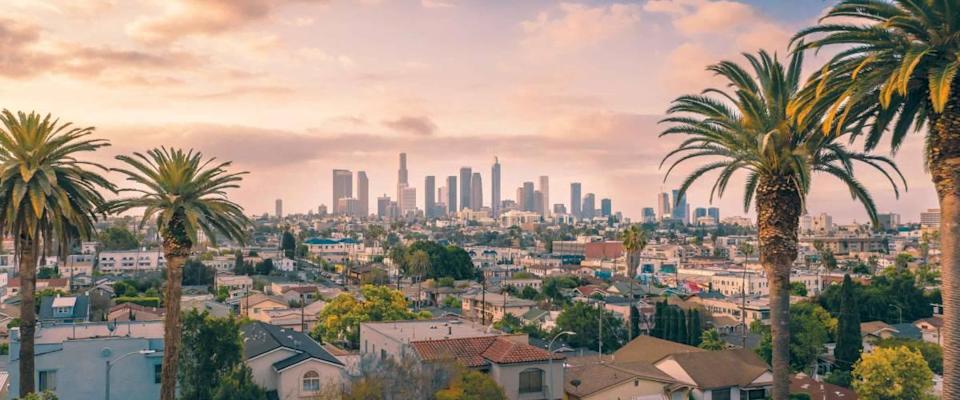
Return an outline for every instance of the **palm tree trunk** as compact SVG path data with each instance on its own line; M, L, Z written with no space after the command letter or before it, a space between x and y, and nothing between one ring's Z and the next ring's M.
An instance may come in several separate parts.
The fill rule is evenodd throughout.
M30 393L35 392L35 356L36 302L35 296L36 282L36 273L37 251L35 239L23 234L18 244L21 292L21 312L19 360L19 396L23 397Z
M790 180L782 177L762 177L758 185L756 196L757 202L759 246L760 261L767 276L769 291L772 336L773 400L788 400L790 371L789 356L789 347L790 337L789 286L790 270L797 256L798 228L802 204L797 188Z
M180 302L182 291L182 283L183 267L189 255L190 246L184 246L183 241L178 238L164 238L163 244L167 270L167 282L165 290L164 343L161 383L161 400L176 400L177 370L182 333Z
M941 268L944 309L943 346L943 400L960 400L960 97L955 96L948 103L943 113L934 117L927 149L931 175L938 194L941 214L940 229ZM960 88L955 83L954 93Z

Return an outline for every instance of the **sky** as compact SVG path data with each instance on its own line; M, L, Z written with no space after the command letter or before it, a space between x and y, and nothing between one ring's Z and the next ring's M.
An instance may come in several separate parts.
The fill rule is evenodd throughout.
M659 137L661 118L673 98L719 84L704 67L721 60L742 61L741 53L763 49L783 55L792 32L815 23L830 0L755 0L751 1L667 0L611 1L463 0L5 0L0 33L0 108L48 113L82 126L92 126L113 145L95 155L96 160L115 167L114 156L161 146L190 147L251 173L231 197L252 213L272 212L275 199L282 198L287 214L331 205L331 169L365 170L370 179L371 210L380 194L395 196L399 152L407 152L409 174L422 205L424 176L435 175L440 183L466 165L483 174L485 202L490 198L490 167L496 155L503 166L502 197L514 198L515 188L544 174L550 177L550 202L569 203L569 182L583 182L583 192L611 198L615 209L637 218L643 207L654 207L656 193L677 187L694 162L665 178L659 162L680 140ZM861 168L858 175L872 191L880 211L899 212L905 220L917 220L920 210L937 207L935 192L922 166L922 138L917 134L896 156L911 188L898 199L880 175ZM815 176L807 210L833 214L836 222L867 221L866 214L837 181ZM713 201L723 216L743 215L742 192L734 181L725 197ZM692 207L708 206L710 181L693 187L687 196ZM817 69L825 55L807 57L807 70Z

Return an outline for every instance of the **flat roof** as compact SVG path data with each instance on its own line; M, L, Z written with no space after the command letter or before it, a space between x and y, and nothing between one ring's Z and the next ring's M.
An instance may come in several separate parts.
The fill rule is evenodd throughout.
M54 298L52 303L52 307L56 308L67 307L74 307L76 303L77 299L76 297L70 297L63 296Z
M449 319L412 320L381 322L367 322L361 323L361 327L365 327L386 336L403 342L446 339L480 337L501 335L502 333L494 329L488 330L480 325L458 319L451 318Z
M104 322L42 326L37 329L36 344L43 344L60 343L70 340L90 339L116 337L159 339L163 338L163 321L131 321L129 322ZM111 332L109 326L115 327Z

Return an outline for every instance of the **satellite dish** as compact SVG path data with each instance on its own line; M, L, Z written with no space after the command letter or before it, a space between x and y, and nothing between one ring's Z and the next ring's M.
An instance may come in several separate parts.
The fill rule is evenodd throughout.
M571 385L575 387L576 388L578 388L582 382L578 379L574 379L570 381Z
M112 350L109 348L103 348L100 353L102 357L107 358L111 356L112 354Z

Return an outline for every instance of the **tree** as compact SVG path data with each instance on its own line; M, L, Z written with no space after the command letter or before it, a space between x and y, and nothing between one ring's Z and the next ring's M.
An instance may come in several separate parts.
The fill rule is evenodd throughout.
M179 391L179 399L196 400L212 398L222 380L227 378L242 361L243 344L239 324L234 318L212 318L205 310L202 314L195 310L183 314L183 331L180 364L178 371Z
M787 67L763 50L757 55L747 54L753 73L728 60L707 68L728 81L733 90L708 89L701 95L682 96L674 101L664 122L673 124L660 135L683 134L690 137L664 158L664 163L676 157L667 171L668 176L676 165L695 158L701 165L686 177L677 193L679 199L696 180L712 171L720 171L710 196L722 197L732 175L746 171L744 205L746 211L756 196L760 261L766 273L769 288L771 325L773 329L773 400L786 400L789 393L789 349L790 337L789 286L790 270L797 256L799 219L814 173L823 173L837 178L849 188L853 198L864 204L871 221L876 224L877 214L871 197L853 175L853 161L859 161L888 175L885 166L899 172L887 158L850 151L837 141L837 135L825 135L820 132L821 110L802 120L793 117L788 110L798 95L803 56L803 52L794 52ZM840 124L842 132L855 128L848 124ZM716 161L703 163L705 157Z
M420 250L416 250L408 255L407 263L409 267L409 273L416 277L417 281L417 291L416 308L419 310L421 302L422 281L426 273L430 270L431 262L429 256L426 251Z
M237 275L248 275L252 274L251 269L248 263L244 260L243 256L242 251L238 250L235 255L234 272Z
M612 352L622 346L622 339L626 337L623 321L617 317L610 311L598 309L597 306L581 302L577 302L566 308L558 315L556 323L558 328L562 331L571 331L577 333L567 337L568 343L575 347L599 348L598 334L600 333L600 322L602 317L602 329L603 351L607 353Z
M824 309L816 304L808 302L802 302L790 306L790 323L789 330L803 334L791 335L789 346L790 367L792 371L805 371L813 365L818 355L824 351L824 347L836 327L836 320ZM760 345L756 350L757 354L769 363L772 356L772 336L769 327L760 325L762 337Z
M519 292L519 297L528 300L532 300L538 297L540 293L537 290L530 286L526 286Z
M692 309L689 316L690 317L688 327L689 340L688 344L692 346L698 346L700 345L703 332L702 322L699 309Z
M838 322L837 338L835 352L834 351L837 368L844 370L852 370L854 364L859 360L862 349L862 339L860 327L861 322L860 315L855 296L853 283L849 275L845 275L840 289L841 293Z
M287 231L284 231L281 237L281 249L285 257L292 259L295 257L295 253L297 248L297 244L296 239L291 232Z
M153 221L157 224L167 265L167 283L165 291L166 309L164 323L164 349L162 366L161 400L174 400L181 333L180 312L183 267L194 245L198 244L198 232L202 231L208 241L215 244L218 236L243 243L246 237L246 231L251 224L240 206L226 198L226 190L238 187L245 172L231 173L227 171L231 162L216 162L213 158L205 160L200 152L161 148L129 156L123 155L116 157L128 167L115 170L143 189L124 189L123 191L136 193L135 197L124 198L110 202L111 211L118 213L137 208L144 209L140 225Z
M905 270L908 266L909 263L913 261L913 257L907 253L901 253L896 256L895 261L895 267L899 270Z
M99 233L98 238L103 250L124 250L135 249L139 247L139 241L137 237L125 227L121 225L114 225L105 229Z
M630 285L629 288L630 293L629 298L633 304L635 297L633 287L637 276L641 253L646 246L648 241L647 234L640 225L633 224L622 233L623 246L627 256L627 273ZM638 333L633 323L633 313L631 304L631 322L629 325L629 330L628 341L633 339Z
M274 265L273 260L268 258L256 264L255 270L258 275L267 275L271 274L274 270Z
M252 372L250 368L243 364L239 364L223 377L218 386L214 388L215 390L212 400L265 400L268 398L264 389L256 385L253 381Z
M213 285L215 277L216 271L213 267L206 266L200 261L196 259L190 259L184 264L183 285Z
M852 386L860 398L878 400L923 399L933 384L933 374L920 353L911 350L906 347L897 347L893 348L878 348L871 352L863 355L854 367Z
M717 351L726 349L726 344L720 336L719 332L715 329L712 328L703 332L701 338L701 342L698 347L706 350L713 351Z
M901 347L906 347L921 354L932 372L936 374L942 374L943 370L943 353L942 349L938 344L917 339L899 338L889 338L878 341L876 345L879 347L890 348Z
M502 388L488 375L480 371L470 370L460 367L458 372L452 380L448 388L438 391L435 395L436 400L506 400L507 398Z
M942 253L940 259L944 282L956 282L960 273L960 216L960 176L956 172L960 157L960 93L956 77L960 62L960 43L953 39L960 33L960 24L957 20L960 4L957 0L921 1L844 0L834 5L821 20L823 24L800 31L795 38L826 34L798 48L838 47L843 50L812 78L820 89L809 88L807 108L832 107L861 109L852 118L865 128L865 150L873 150L885 134L889 135L892 150L899 150L909 130L926 133L924 165L936 187L941 213L940 235ZM960 399L960 352L952 350L960 347L960 296L955 285L944 285L944 326L942 332L945 347L944 398L950 400Z
M103 216L102 207L106 202L98 189L114 190L114 186L94 170L106 170L104 166L84 160L91 153L109 145L106 140L90 138L94 131L93 127L79 128L52 118L49 114L44 117L36 113L13 113L4 109L0 115L0 214L0 234L14 238L14 251L18 260L21 284L20 333L21 343L19 357L19 395L24 396L35 391L34 339L36 326L36 286L37 262L41 249L49 249L54 242L59 243L61 256L66 257L70 242L78 239L86 240L95 236L94 222Z
M314 338L331 342L344 340L356 349L359 342L359 323L369 321L389 321L411 319L419 316L408 310L406 302L402 292L383 286L363 285L361 289L362 300L358 300L353 294L347 293L340 294L326 305L317 317L318 324L311 334Z
M806 297L808 293L806 287L803 283L799 282L790 282L790 295L802 297Z

